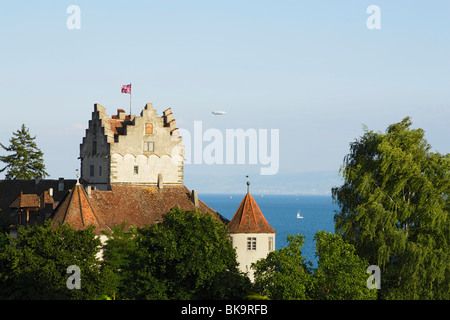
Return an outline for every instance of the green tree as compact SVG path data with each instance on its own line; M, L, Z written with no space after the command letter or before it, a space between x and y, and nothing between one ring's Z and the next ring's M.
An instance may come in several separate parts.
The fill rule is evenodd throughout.
M302 300L310 298L310 290L312 289L311 264L305 260L302 256L301 248L304 242L304 236L298 233L296 236L290 235L287 236L288 246L275 251L270 252L265 259L261 259L252 265L254 271L254 285L256 292L275 300Z
M6 180L17 180L21 179L26 180L30 180L39 177L45 178L49 174L45 171L45 167L43 159L43 152L39 149L34 141L36 137L31 137L29 130L23 123L21 129L20 129L13 133L13 137L9 139L10 145L7 147L0 143L0 146L6 151L12 153L5 156L0 156L0 161L6 164L6 165L0 172L4 172L6 169Z
M84 230L75 230L67 225L63 225L53 230L50 220L43 226L19 227L18 238L11 238L8 234L7 239L0 248L0 299L92 299L97 297L102 293L108 291L108 276L100 272L100 262L96 257L101 245L100 240L95 235L92 227ZM81 273L81 289L69 289L66 284L68 279L72 274L67 272L67 268L72 265L79 266Z
M204 214L197 211L185 211L175 208L165 215L162 222L137 229L136 233L125 233L119 229L115 231L106 246L105 255L105 264L116 272L120 270L120 278L117 282L118 286L117 290L119 298L132 299L221 299L240 298L244 296L250 284L248 278L239 272L237 267L236 254L228 237L228 232L225 225L215 219L209 214ZM127 262L119 262L126 258Z
M120 226L113 226L110 232L105 232L105 235L108 237L106 243L103 247L103 255L102 272L109 273L110 277L111 291L107 293L117 299L129 299L134 298L133 294L135 290L131 285L131 280L136 272L131 262L138 260L132 256L137 254L137 241L138 233L137 228L132 226L127 229L127 225L124 221Z
M449 257L450 167L450 156L431 152L431 147L424 138L424 131L420 129L411 129L411 120L407 117L400 122L389 126L385 133L369 131L365 128L365 134L350 145L350 152L345 158L341 171L344 181L343 185L332 189L333 198L340 208L335 217L335 230L347 242L355 246L357 254L371 264L378 265L382 270L381 289L380 294L382 298L401 299L450 299L449 290Z
M316 241L316 254L318 258L318 267L314 272L313 278L314 284L314 299L325 300L360 300L377 299L377 289L368 289L367 284L367 280L370 275L365 272L369 264L355 254L355 249L353 245L345 243L340 235L331 234L323 231L318 231L313 239Z

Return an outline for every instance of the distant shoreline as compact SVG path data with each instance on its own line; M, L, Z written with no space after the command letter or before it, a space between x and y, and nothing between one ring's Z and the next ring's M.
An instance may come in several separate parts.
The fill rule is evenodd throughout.
M289 196L306 197L304 196L313 197L331 197L331 194L316 194L310 193L312 194L305 193L301 194L287 193L250 193L254 196ZM210 196L208 195L215 196L222 195L237 196L241 196L243 197L246 193L212 193L198 192L199 196Z

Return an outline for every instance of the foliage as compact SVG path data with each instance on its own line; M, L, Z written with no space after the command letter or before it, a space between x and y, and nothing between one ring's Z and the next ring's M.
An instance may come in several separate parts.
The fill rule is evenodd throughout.
M269 300L271 299L267 297L252 291L251 291L247 293L247 295L243 298L246 300Z
M359 256L382 268L382 280L381 297L395 299L449 299L449 255L450 169L450 155L430 152L431 147L424 138L423 130L410 128L412 123L408 117L400 122L389 126L386 133L375 133L366 129L364 135L350 145L350 152L345 158L341 170L344 181L343 185L332 189L333 198L340 207L340 211L335 215L336 231L345 241L354 245Z
M237 270L236 254L229 241L227 229L224 224L214 219L212 215L201 213L197 211L185 211L175 208L168 213L164 215L161 223L155 224L140 228L126 236L120 229L116 230L108 242L105 252L105 263L113 268L115 272L120 268L120 277L117 290L119 298L136 299L223 299L243 297L249 285L248 279ZM127 262L118 262L127 255Z
M28 129L23 123L21 129L20 129L13 133L13 137L9 139L10 145L7 147L0 143L0 145L5 151L13 153L5 156L0 156L0 161L5 163L6 165L0 172L7 170L6 175L6 180L14 180L18 179L29 180L39 177L45 178L49 174L45 171L45 167L43 159L43 152L39 149L34 141L36 137L31 137Z
M302 258L301 249L304 242L304 236L300 234L287 236L288 246L269 253L265 259L261 259L252 265L255 270L255 292L276 300L333 300L376 299L377 295L376 290L368 290L367 285L367 280L369 276L366 272L368 264L356 255L354 247L344 242L340 236L320 231L315 234L316 248L316 253L318 257L318 269L311 269L311 263Z
M103 247L103 255L102 272L109 273L110 275L109 280L111 285L109 295L114 296L116 299L131 298L127 292L129 289L129 283L127 283L130 277L127 271L133 269L132 265L130 265L131 257L137 249L136 241L137 233L137 229L132 226L126 231L126 223L124 222L119 226L113 226L110 232L104 232L107 237L108 237L106 243Z
M103 249L103 261L99 261L96 256L101 246L100 238L96 237L92 227L81 230L75 230L66 224L53 229L50 220L43 226L20 227L17 240L3 233L0 239L0 299L107 299L113 297L113 299L232 299L243 298L251 286L247 277L238 271L235 251L231 245L225 225L208 214L203 214L196 211L185 211L174 209L165 215L162 223L151 225L144 228L126 228L125 224L112 228L107 242ZM81 271L81 289L68 290L66 282L71 275L66 273L69 265L77 265Z
M288 246L275 251L270 252L265 259L261 259L252 265L252 268L255 269L254 275L255 279L254 285L256 290L261 294L267 296L271 299L278 300L286 300L309 299L309 292L312 286L312 281L309 267L302 256L301 249L304 242L304 236L298 233L296 236L290 235L287 236Z
M316 242L316 254L318 257L318 269L315 270L313 277L314 287L314 298L321 300L360 300L377 299L377 289L368 289L367 284L368 274L366 273L367 263L356 255L354 246L346 243L342 240L341 236L319 231L314 238Z
M0 299L89 299L93 298L106 289L107 281L100 272L100 264L96 257L100 244L100 240L96 238L92 228L81 230L75 230L65 224L53 230L50 221L43 226L20 227L18 231L18 238L14 239L8 236L8 243L3 242L0 248ZM71 265L77 265L81 271L81 289L68 289L66 283L71 274L67 274L67 268Z

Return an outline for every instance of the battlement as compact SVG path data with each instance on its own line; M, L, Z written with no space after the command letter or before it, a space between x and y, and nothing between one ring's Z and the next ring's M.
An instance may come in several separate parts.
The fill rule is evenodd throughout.
M158 184L158 175L163 177L165 184L174 185L183 185L183 170L184 148L171 108L165 109L159 118L151 103L147 103L144 107L139 116L126 114L125 109L117 108L117 114L110 117L106 114L106 108L98 104L94 104L94 111L84 138L80 146L81 174L83 180L94 184L109 185L113 183L154 185Z

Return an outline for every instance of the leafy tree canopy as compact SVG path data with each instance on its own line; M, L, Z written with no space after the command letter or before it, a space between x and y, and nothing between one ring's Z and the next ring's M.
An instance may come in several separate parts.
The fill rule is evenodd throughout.
M354 246L350 244L345 243L340 235L333 234L320 231L313 237L316 242L316 254L318 257L318 269L315 270L313 278L314 280L314 298L321 300L368 300L377 298L377 289L368 289L367 280L369 276L366 271L368 263L356 255Z
M431 147L424 138L424 131L420 129L411 129L411 122L409 116L400 122L389 126L385 133L370 131L366 129L364 135L350 145L350 152L345 158L341 171L344 181L343 185L332 189L333 200L341 207L335 216L335 230L349 243L354 245L359 256L382 268L382 283L381 294L384 298L407 299L449 299L449 257L450 167L450 154L443 155L437 152L431 152Z
M108 278L100 272L100 263L96 256L101 245L100 241L95 235L92 227L84 230L75 230L67 225L63 225L53 230L50 220L43 226L19 227L18 238L7 237L7 241L1 241L0 252L0 299L92 299L98 296L100 292L107 290ZM71 274L67 272L67 268L72 265L80 267L81 279L81 289L69 289L66 283Z
M255 279L254 284L257 291L271 299L280 300L301 300L310 298L309 293L312 286L312 281L310 269L311 264L305 261L302 255L301 248L304 242L304 236L298 233L296 236L290 235L287 236L288 246L275 251L270 252L265 259L261 259L252 265L255 270L254 275Z
M238 271L235 252L228 237L228 232L224 224L214 219L212 215L201 213L197 211L186 211L176 208L164 215L162 222L127 232L123 232L123 226L113 231L108 241L104 255L106 265L113 269L113 273L121 275L117 279L118 291L121 298L147 299L226 299L244 297L249 285L248 278Z
M269 253L267 257L256 262L253 266L255 270L255 290L259 293L275 300L342 300L365 299L376 299L377 295L376 290L367 289L367 280L369 276L366 272L368 266L367 262L357 256L353 246L344 242L341 236L320 231L315 234L316 248L316 254L318 258L318 268L314 270L309 263L302 257L301 248L304 242L304 235L288 235L288 246Z

